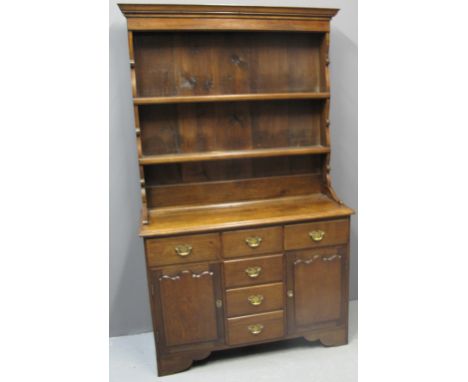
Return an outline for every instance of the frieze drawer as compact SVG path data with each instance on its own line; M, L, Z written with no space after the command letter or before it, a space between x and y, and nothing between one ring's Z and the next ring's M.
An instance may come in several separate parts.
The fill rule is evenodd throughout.
M263 254L273 253L282 251L282 227L274 227L254 229L242 230L225 232L222 234L223 246L223 256L227 258L237 257L252 256Z
M318 247L322 246L346 244L348 240L349 232L349 225L348 220L344 219L342 220L324 221L300 224L289 225L285 226L284 234L285 250L289 250Z
M184 236L158 239L147 239L146 243L148 267L174 264L179 264L202 261L216 260L220 250L220 242L218 234L206 234L202 235Z

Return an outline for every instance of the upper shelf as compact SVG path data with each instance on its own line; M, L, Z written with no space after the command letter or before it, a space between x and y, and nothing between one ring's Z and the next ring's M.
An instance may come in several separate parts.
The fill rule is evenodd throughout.
M296 147L275 148L246 150L224 151L190 153L176 154L171 154L144 156L139 159L141 165L163 164L172 163L207 161L246 158L254 158L278 156L306 155L309 154L324 154L330 152L330 148L325 146L317 145L316 146Z
M306 99L327 99L331 96L329 92L283 92L279 93L262 93L240 94L205 95L193 96L180 96L158 97L134 97L134 104L139 105L164 104L179 103L215 102L249 101L272 100L283 100Z

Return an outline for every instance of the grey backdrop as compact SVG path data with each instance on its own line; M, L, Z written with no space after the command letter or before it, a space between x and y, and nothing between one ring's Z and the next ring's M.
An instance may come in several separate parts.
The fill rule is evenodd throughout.
M133 118L128 51L125 19L117 6L117 1L110 0L110 169L110 337L152 331L146 281L143 244L138 234L140 208L139 191L139 180ZM206 4L284 6L313 7L334 7L342 9L332 21L331 42L331 80L332 86L331 108L332 174L334 187L338 194L350 207L357 209L358 172L357 167L357 95L358 91L357 78L358 55L357 50L357 0L287 1L263 0L223 1L192 1L188 3ZM351 272L350 299L358 299L357 269L358 259L357 215L353 215L351 227ZM123 0L128 3L147 3L178 4L187 3L183 1L137 1Z

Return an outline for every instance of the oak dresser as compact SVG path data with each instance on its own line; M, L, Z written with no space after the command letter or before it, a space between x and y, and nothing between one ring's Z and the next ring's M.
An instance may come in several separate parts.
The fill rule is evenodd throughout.
M300 337L329 346L346 344L348 321L349 220L353 211L340 201L332 188L330 174L330 90L329 57L330 22L337 9L129 4L119 4L127 20L131 79L133 95L136 140L138 149L142 210L141 234L145 245L148 283L153 321L159 375L171 374L189 368L193 361L206 358L211 351Z

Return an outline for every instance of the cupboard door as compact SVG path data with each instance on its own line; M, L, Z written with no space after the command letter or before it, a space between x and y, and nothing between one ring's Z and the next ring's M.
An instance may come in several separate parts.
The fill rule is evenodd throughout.
M326 248L319 250L309 250L287 253L287 271L288 275L287 284L287 292L288 324L290 333L299 332L323 326L340 325L346 320L347 312L347 297L348 285L346 247L339 247L335 248Z
M165 347L184 346L210 342L215 343L220 341L223 337L223 318L220 281L220 264L203 264L181 267L170 267L153 272L154 304L160 324L158 330L159 339Z

